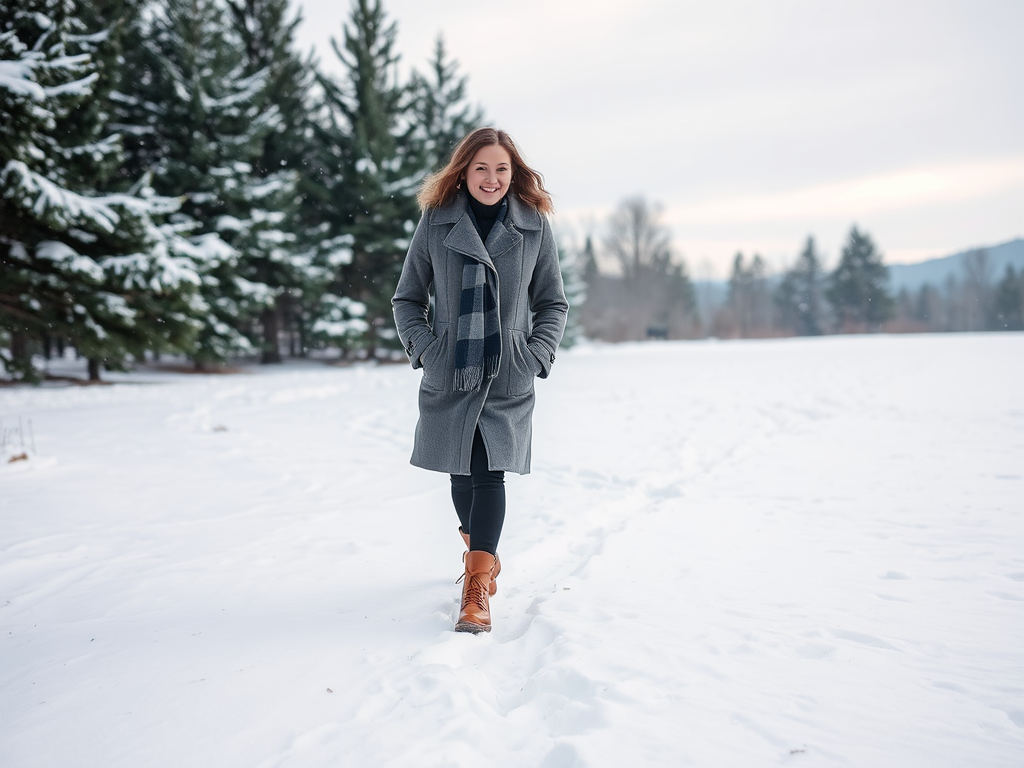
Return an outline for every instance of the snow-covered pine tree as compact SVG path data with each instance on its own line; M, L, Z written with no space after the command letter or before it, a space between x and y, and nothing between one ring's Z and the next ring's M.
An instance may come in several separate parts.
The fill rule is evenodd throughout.
M247 74L266 72L265 100L277 111L276 127L263 137L260 155L253 161L253 174L266 182L264 189L275 188L254 209L254 216L262 219L267 226L255 229L245 241L234 244L241 251L240 273L248 280L267 285L274 292L274 303L263 310L260 316L262 331L262 362L280 362L279 331L296 321L303 336L301 303L306 294L317 295L330 274L314 263L317 220L304 215L302 203L306 186L304 174L310 156L309 120L314 69L312 61L302 59L295 51L294 36L301 17L291 13L289 0L227 0L236 33L245 51Z
M775 303L783 325L792 329L795 334L802 336L822 335L825 329L823 286L824 282L821 260L818 255L813 237L809 236L803 250L794 266L786 272L775 290Z
M327 92L311 114L309 153L303 161L302 190L302 215L313 252L313 270L319 270L324 279L311 281L302 294L298 319L305 347L330 347L345 350L357 347L368 328L364 319L366 312L365 305L344 295L340 274L342 269L351 263L353 236L348 230L348 209L352 207L346 174L346 155L342 148L348 134L344 118L331 105L338 96L333 82L318 75L322 91Z
M567 349L581 340L583 333L581 322L581 310L586 299L587 285L583 277L581 268L586 257L585 251L577 252L566 247L561 243L557 243L560 269L564 290L569 306L566 328L563 336L562 345Z
M167 0L153 5L135 27L125 51L125 67L132 75L120 95L120 120L134 129L126 139L133 173L151 172L155 189L161 194L181 196L183 206L171 221L190 242L190 252L203 274L201 290L208 308L190 355L198 367L236 355L256 352L261 311L274 304L275 290L245 263L248 254L257 261L280 244L287 247L291 238L280 229L293 185L287 174L261 176L254 166L263 156L264 139L278 127L279 111L267 102L267 70L251 71L243 45L231 27L223 6L215 0Z
M178 240L155 225L154 219L175 209L174 200L157 198L144 184L129 192L111 193L120 150L117 136L108 133L106 108L110 77L102 78L97 70L116 61L118 29L89 28L85 20L101 21L115 3L102 0L85 9L72 0L27 0L15 7L0 5L0 315L0 325L10 336L10 356L4 356L4 365L20 377L35 378L29 341L55 338L68 341L89 359L89 378L98 379L101 364L116 368L148 348L172 348L185 344L195 329L189 315L195 304L196 275L189 260L175 251Z
M412 113L414 121L414 138L422 155L424 168L432 172L438 170L447 162L458 142L473 129L483 125L484 117L481 108L468 104L465 93L467 77L458 74L458 62L447 57L443 36L438 35L433 56L425 76L414 70L410 87L412 98Z
M320 138L335 146L326 151L344 181L336 189L331 217L334 252L339 272L330 295L354 308L366 308L364 343L371 357L380 346L398 348L390 304L417 214L415 194L425 174L413 136L414 124L408 107L409 91L397 82L396 24L388 20L379 0L354 0L342 43L331 41L348 74L341 84L322 76L328 114Z
M839 264L829 277L825 294L835 313L838 331L876 331L893 313L893 300L888 291L888 270L869 234L862 233L854 226L843 249Z

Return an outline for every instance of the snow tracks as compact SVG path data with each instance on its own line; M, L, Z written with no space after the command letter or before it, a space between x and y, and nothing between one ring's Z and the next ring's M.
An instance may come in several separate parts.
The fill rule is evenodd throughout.
M551 380L538 383L533 476L507 478L509 504L491 634L454 634L462 547L445 477L408 467L418 377L405 368L302 370L92 390L0 393L3 417L33 417L40 457L0 470L0 511L8 522L0 551L3 630L0 760L4 765L257 766L950 765L1014 765L1024 749L1024 655L1018 650L1024 567L1020 501L1024 490L1024 336L841 338L748 343L657 344L579 349L561 356Z

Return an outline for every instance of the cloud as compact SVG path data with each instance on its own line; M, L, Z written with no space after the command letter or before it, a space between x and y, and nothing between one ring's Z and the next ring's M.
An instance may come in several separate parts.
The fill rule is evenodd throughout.
M692 203L678 202L669 205L667 213L673 224L686 227L720 223L810 220L839 217L851 220L873 214L938 203L968 201L1024 187L1024 154L995 159L916 168L807 186L796 189L750 195L725 196L712 201Z

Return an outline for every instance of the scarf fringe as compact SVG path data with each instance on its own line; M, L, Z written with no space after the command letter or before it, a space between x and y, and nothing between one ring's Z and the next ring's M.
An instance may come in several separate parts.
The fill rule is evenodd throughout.
M497 374L501 357L491 356L485 359L483 366L478 366L456 369L454 377L454 388L458 391L477 391L481 386L484 379L493 379Z

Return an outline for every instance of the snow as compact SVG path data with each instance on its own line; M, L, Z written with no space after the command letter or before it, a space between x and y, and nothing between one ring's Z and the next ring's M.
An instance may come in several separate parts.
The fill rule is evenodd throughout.
M99 78L99 73L92 73L77 80L46 88L46 95L50 98L56 98L67 96L87 97L91 95L95 84ZM90 60L87 54L77 57L65 57L54 62L55 66L77 66Z
M87 221L109 232L113 232L120 218L111 206L125 201L128 196L85 197L55 184L45 177L31 170L22 161L10 160L0 172L0 183L5 184L18 191L24 196L22 203L26 208L31 208L38 217L53 213L67 226L74 220Z
M59 241L42 241L35 250L37 258L49 260L59 263L64 270L68 272L82 275L98 282L104 278L103 269L94 260L79 253L66 244Z
M16 95L25 96L37 101L43 101L46 97L46 90L34 81L34 70L37 65L36 57L31 56L17 60L0 60L0 87L5 89Z
M217 233L206 233L194 237L190 243L181 242L177 243L182 252L200 262L215 265L225 262L231 262L239 256L239 252L221 239Z
M223 215L217 218L215 228L219 231L235 232L244 230L247 225L235 216L227 215Z
M1024 333L592 346L561 352L550 379L538 382L533 475L507 478L509 504L491 634L454 634L462 547L445 477L408 466L419 376L406 365L338 368L296 364L233 375L108 374L112 387L0 388L0 440L7 455L26 452L29 459L0 465L2 651L0 655L0 762L7 768L42 765L116 766L683 766L1020 766L1024 745Z

